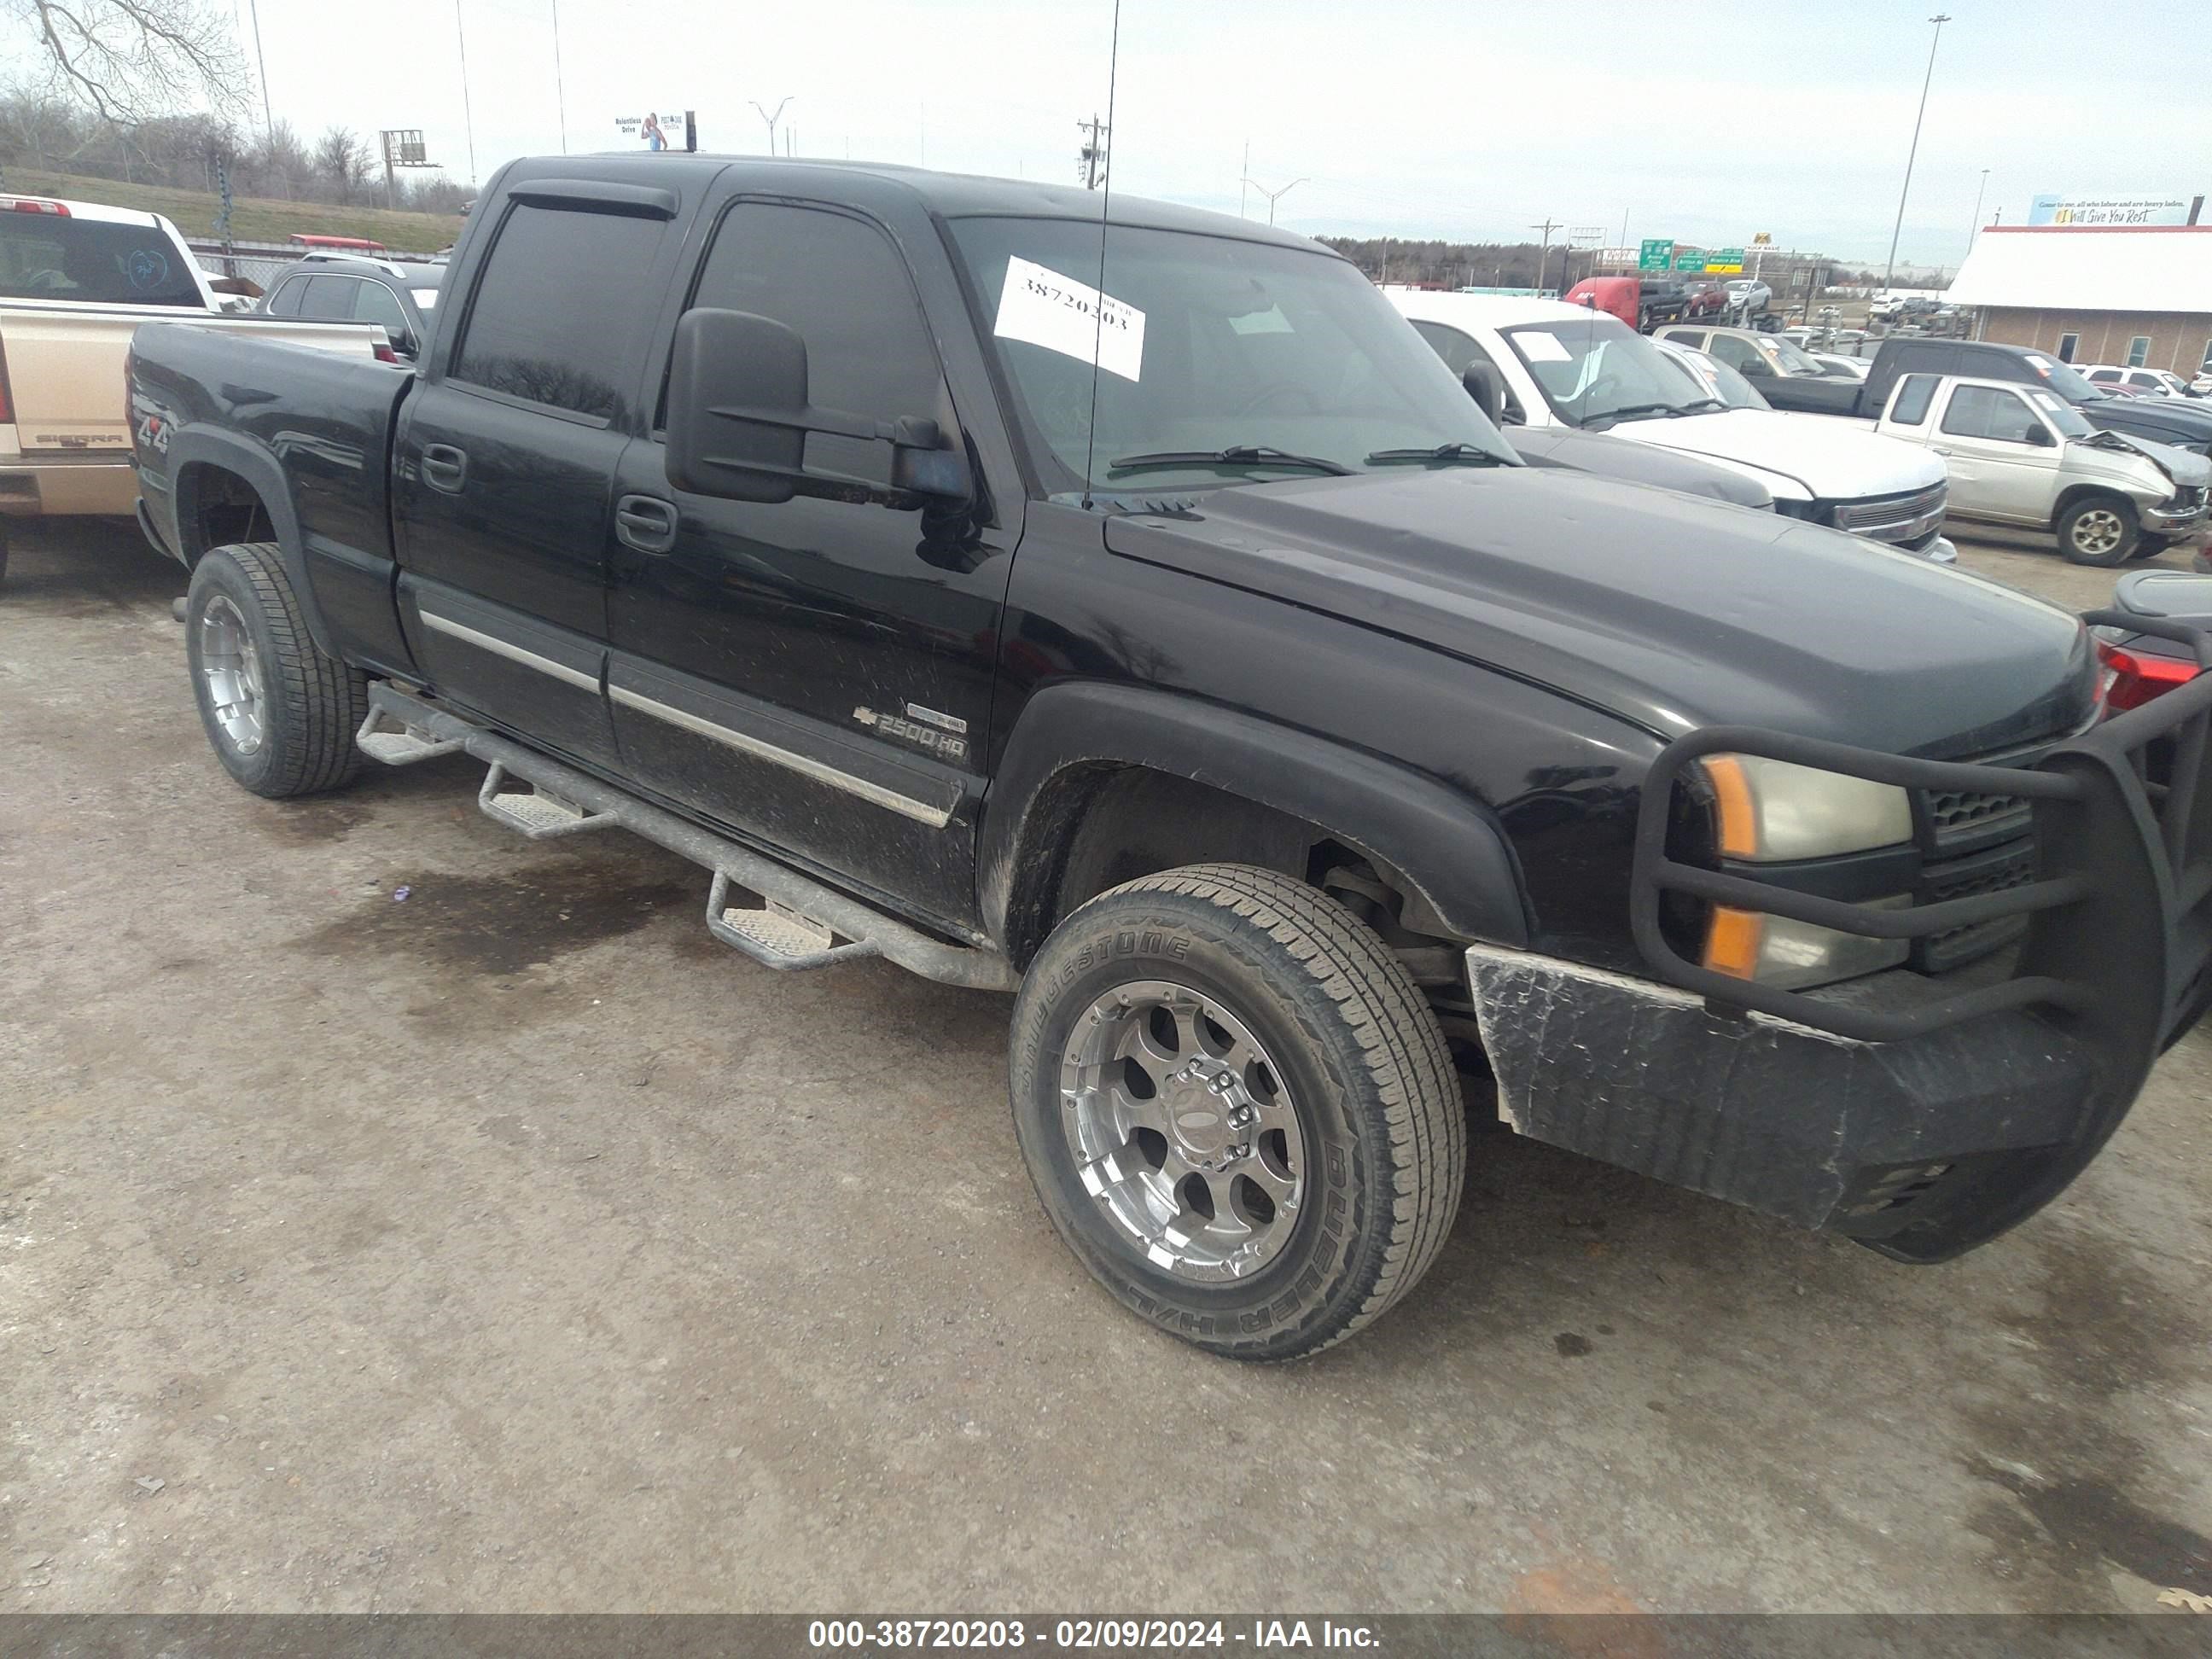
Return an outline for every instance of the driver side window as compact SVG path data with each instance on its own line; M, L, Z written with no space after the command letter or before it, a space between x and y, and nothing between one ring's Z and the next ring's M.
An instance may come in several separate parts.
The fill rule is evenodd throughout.
M1709 349L1717 359L1747 377L1769 375L1772 372L1757 352L1746 342L1733 336L1717 333L1712 336Z
M1942 431L1951 434L2023 444L2037 441L2031 434L2043 432L2042 422L2017 393L1999 387L1961 386L1955 388L1941 424Z
M1430 321L1414 319L1413 326L1437 354L1455 376L1462 376L1469 367L1478 363L1489 367L1498 382L1503 396L1501 416L1507 424L1525 424L1526 416L1508 381L1490 354L1472 337L1457 329Z

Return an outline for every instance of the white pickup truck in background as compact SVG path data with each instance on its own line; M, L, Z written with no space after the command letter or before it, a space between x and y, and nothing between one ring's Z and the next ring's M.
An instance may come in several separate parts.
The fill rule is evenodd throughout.
M2077 408L2041 387L2011 382L1923 373L1901 375L1873 430L1885 438L1921 446L1944 459L1951 481L1950 508L1960 516L2054 532L2063 556L2075 563L2108 568L2154 555L2205 528L2212 464L2187 450L2092 426Z
M1957 551L1940 533L1947 498L1944 466L1924 449L1896 443L1836 422L1761 409L1729 408L1686 367L1608 313L1555 301L1386 287L1387 295L1456 374L1486 368L1498 392L1506 436L1520 428L1575 427L1668 448L1735 469L1768 489L1780 514L1831 526L1939 562L1954 561Z
M0 194L0 574L5 574L7 531L12 521L40 517L133 514L138 495L125 408L125 366L133 333L143 322L187 321L222 331L241 331L360 356L390 356L390 343L380 326L313 322L220 311L222 302L172 223L160 216L73 201Z

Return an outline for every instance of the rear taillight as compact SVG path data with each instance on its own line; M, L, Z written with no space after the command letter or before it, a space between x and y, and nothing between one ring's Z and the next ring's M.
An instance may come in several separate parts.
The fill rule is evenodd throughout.
M0 211L10 211L65 217L71 216L67 204L52 200L0 196Z
M380 340L374 346L374 355L376 360L382 362L397 365L400 360L388 341Z
M2109 711L2118 713L2137 708L2194 678L2199 671L2192 660L2131 651L2100 641L2097 649L2108 677L2105 699Z

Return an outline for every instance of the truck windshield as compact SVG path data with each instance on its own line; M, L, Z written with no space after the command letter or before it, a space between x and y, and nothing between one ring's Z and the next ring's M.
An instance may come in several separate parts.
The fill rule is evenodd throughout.
M2063 437L2071 440L2080 440L2093 436L2097 429L2073 407L2063 402L2053 393L2037 387L2027 391L2028 398Z
M1593 312L1585 318L1513 327L1501 331L1561 420L1578 427L1630 419L1698 412L1719 406L1719 400L1650 340L1613 318Z
M2025 361L2057 395L2069 404L2078 404L2109 398L2114 395L2105 388L2092 383L2075 368L2039 353L2025 353Z
M52 213L0 212L0 297L206 308L185 255L160 227L89 220Z
M982 333L999 359L1047 490L1188 489L1362 471L1382 452L1431 451L1437 465L1518 459L1441 361L1352 264L1327 254L1220 236L1116 226L1109 231L1102 306L1098 226L1079 221L981 217L953 221L953 235L981 296ZM1091 435L1094 348L1097 354L1095 445Z

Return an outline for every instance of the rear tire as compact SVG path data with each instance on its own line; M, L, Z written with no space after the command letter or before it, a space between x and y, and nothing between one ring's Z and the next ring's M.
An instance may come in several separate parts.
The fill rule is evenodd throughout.
M2078 500L2062 514L2056 527L2060 551L2069 562L2097 568L2112 568L2123 564L2134 554L2140 532L2136 513L2133 504L2119 495L2098 494Z
M246 790L276 799L331 791L350 782L362 762L354 738L368 714L366 678L357 671L324 654L313 643L277 548L270 544L240 544L210 550L191 572L185 617L188 662L204 728L223 768Z
M1466 1113L1439 1025L1401 963L1375 933L1310 885L1250 866L1189 866L1125 884L1089 902L1058 927L1030 965L1014 1012L1010 1078L1017 1139L1048 1217L1079 1258L1122 1304L1171 1334L1229 1358L1279 1361L1316 1353L1379 1317L1420 1278L1443 1247L1462 1196L1467 1142Z

